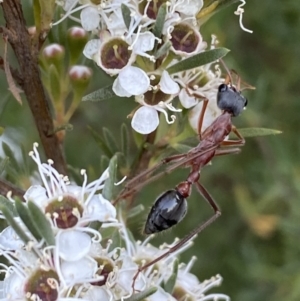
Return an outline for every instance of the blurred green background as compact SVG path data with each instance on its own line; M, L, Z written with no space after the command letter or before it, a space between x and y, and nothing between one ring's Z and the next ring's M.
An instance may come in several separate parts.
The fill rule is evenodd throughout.
M300 300L300 246L298 242L300 231L300 164L298 159L300 152L299 126L300 94L300 0L270 1L251 0L245 5L244 26L253 30L253 35L242 31L238 24L238 17L234 15L236 4L213 16L201 29L205 40L209 42L211 33L217 34L221 46L232 49L225 59L228 66L236 70L246 82L256 86L256 90L244 93L248 99L248 108L233 123L238 127L266 127L284 131L281 135L247 139L240 155L216 158L211 166L206 167L201 174L201 181L219 203L223 213L220 219L203 232L195 241L195 245L182 255L181 260L187 262L193 254L198 258L192 270L202 280L219 273L225 279L218 291L227 294L234 300L253 301L251 300L296 301ZM134 101L113 99L97 103L82 103L71 121L74 127L73 131L67 133L65 148L68 163L76 168L94 169L91 176L96 176L100 171L101 152L87 128L88 125L101 134L103 125L112 130L116 139L120 140L120 124L130 122L126 117L135 106ZM2 95L0 126L5 127L5 135L15 142L17 152L19 144L24 145L26 151L31 150L33 141L39 140L26 101L20 106L12 99ZM165 241L170 243L176 235L181 237L211 214L210 207L194 192L189 201L189 211L184 221L173 230L157 237L151 242L157 245ZM180 170L144 188L137 197L137 201L149 208L159 193L171 188L186 177L188 170ZM87 64L94 69L94 78L89 90L93 91L108 82L89 61ZM146 215L137 222L128 222L132 228L141 228ZM2 91L7 91L6 80L2 72L0 82ZM27 7L28 19L30 24L30 8ZM135 233L136 237L141 237L139 233Z

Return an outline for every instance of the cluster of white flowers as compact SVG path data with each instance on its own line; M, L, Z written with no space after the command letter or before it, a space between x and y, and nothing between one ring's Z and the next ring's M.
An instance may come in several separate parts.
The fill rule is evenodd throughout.
M36 235L25 226L24 219L15 216L14 220L30 240L26 243L18 236L13 227L9 226L0 233L0 254L6 259L7 263L1 263L1 271L4 275L4 280L0 282L0 300L68 301L75 300L103 301L122 300L137 296L137 291L142 292L150 288L155 287L157 291L145 299L150 301L195 300L229 300L228 296L221 294L206 294L211 287L220 285L222 279L219 275L201 283L194 275L189 272L196 258L192 258L188 265L180 264L172 292L167 292L163 287L172 274L175 259L177 255L187 249L192 243L188 243L172 254L141 272L133 284L133 280L138 270L138 265L145 263L162 254L168 247L157 248L150 245L148 239L142 243L133 241L119 213L119 218L115 207L99 193L109 175L106 170L98 180L88 184L86 174L82 172L84 179L82 187L70 184L68 178L60 176L51 165L51 161L46 164L40 161L36 143L31 156L37 165L43 184L31 186L24 196L27 206L32 201L43 214L48 222L54 239L53 243L47 243L44 238L36 239ZM113 241L111 234L109 239L103 236L107 230L114 230L121 237L124 247L120 246L119 240ZM97 230L91 227L91 223L96 221L100 224Z
M84 54L87 58L95 61L99 67L112 76L117 76L113 84L113 90L116 95L122 97L134 97L139 106L130 116L132 117L132 126L134 130L142 134L148 134L154 131L159 125L159 112L164 114L168 124L172 124L176 118L175 114L168 116L168 111L175 112L180 112L181 108L175 108L172 104L173 99L178 96L183 108L191 108L200 102L208 93L212 102L216 102L216 89L222 81L219 71L211 70L211 64L202 68L197 68L188 72L179 73L175 76L168 73L167 68L175 63L200 53L207 48L207 43L203 41L199 28L198 17L203 7L203 0L163 0L159 1L143 0L56 0L57 4L63 7L65 14L55 25L68 17L79 22L84 29L91 32L95 36L85 45ZM165 5L165 17L161 31L157 32L156 23L160 9ZM242 19L244 0L237 12ZM218 113L218 109L212 113L208 116L214 116ZM212 104L209 109L215 109L217 104ZM208 117L206 123L210 123L214 120ZM190 116L196 116L193 112ZM80 17L77 16L80 10ZM213 42L211 47L215 47Z

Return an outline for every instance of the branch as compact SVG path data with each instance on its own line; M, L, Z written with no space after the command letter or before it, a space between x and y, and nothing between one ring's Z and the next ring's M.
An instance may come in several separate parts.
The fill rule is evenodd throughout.
M22 10L20 0L4 0L1 4L6 22L6 30L3 31L13 49L19 64L19 69L23 82L21 86L25 94L35 121L41 141L45 151L46 156L54 161L54 166L61 174L66 174L66 166L58 139L54 131L54 127L46 95L40 76L38 64L38 45L34 44L28 32Z
M26 201L25 200L23 197L25 193L22 189L19 188L14 185L3 179L0 179L0 194L6 197L6 196L8 192L11 192L13 197L15 196L20 198L22 201Z

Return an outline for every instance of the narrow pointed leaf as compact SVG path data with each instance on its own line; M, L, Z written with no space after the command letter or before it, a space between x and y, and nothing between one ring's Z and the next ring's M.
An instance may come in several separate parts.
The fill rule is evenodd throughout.
M175 286L178 273L178 261L177 258L174 262L172 274L171 275L164 285L164 290L170 294L172 294Z
M127 125L123 123L121 127L121 151L125 157L126 158L128 158L129 154L129 131Z
M121 4L121 9L124 22L128 30L130 28L131 18L131 12L129 8L124 4Z
M104 199L105 197L108 201L109 200L113 199L113 193L115 189L115 184L117 181L116 177L117 171L117 155L114 155L111 159L109 165L109 177L105 182L104 187L102 192Z
M4 196L0 195L0 206L3 207L7 208L7 209L11 214L11 215L16 217L17 216L17 212L12 202L11 202L6 198Z
M9 163L9 159L10 158L6 157L0 162L0 174L2 174L5 170L7 166Z
M37 229L35 225L32 221L29 212L28 208L22 202L18 200L15 201L15 206L18 214L21 219L27 228L36 239L38 241L40 241L42 238Z
M22 161L22 168L24 175L29 175L30 173L30 169L28 159L29 158L27 150L26 151L24 145L21 145Z
M144 205L140 204L136 206L129 210L127 214L127 219L129 219L133 218L138 215L139 215L143 212L145 208Z
M239 131L243 137L256 137L260 136L273 135L280 134L283 132L278 130L273 129L263 128L241 128L243 129L239 129Z
M36 204L30 201L29 200L28 205L29 213L32 220L41 237L43 237L47 244L50 245L55 245L55 240L53 232L50 223L46 218L45 215Z
M152 295L157 291L157 287L149 287L141 292L137 293L126 299L124 300L129 301L141 301ZM120 301L121 301L121 299L117 300Z
M14 218L10 210L6 207L1 204L0 206L0 210L4 216L7 222L14 230L21 240L26 244L30 241L30 239L26 234L24 231L20 226L14 219Z
M165 21L167 11L165 2L164 4L161 5L158 11L157 18L156 16L156 21L154 26L153 33L156 37L160 38L162 34L163 28Z
M189 145L178 143L174 143L176 144L173 144L170 146L178 152L181 153L186 153L191 150L192 147Z
M107 157L111 158L113 155L113 154L109 148L106 144L103 138L94 130L90 127L87 128L90 130L90 131L98 146L103 152Z
M100 163L101 171L104 171L109 165L110 159L105 155L101 155Z
M12 167L16 168L17 170L19 165L15 157L15 154L7 143L3 142L2 141L2 146L4 153L9 159Z
M205 51L188 58L181 61L173 65L166 70L171 74L172 74L184 71L208 64L213 62L221 58L226 55L229 51L228 49L224 48L215 48L217 49L213 49Z
M113 91L112 89L112 85L109 85L84 96L82 99L82 101L93 101L95 102L104 100L112 98L115 96L116 96Z
M161 57L167 53L171 47L172 45L170 41L167 41L167 42L163 44L164 45L160 47L155 54L155 58L157 59Z
M200 21L200 25L201 25L207 21L211 16L223 9L234 3L238 2L240 0L214 0L212 1L204 1L204 6L203 7L197 15L197 20ZM208 2L207 5L205 2Z
M103 128L103 134L105 142L111 153L114 154L119 151L119 149L118 147L115 139L114 136L109 129L105 128Z

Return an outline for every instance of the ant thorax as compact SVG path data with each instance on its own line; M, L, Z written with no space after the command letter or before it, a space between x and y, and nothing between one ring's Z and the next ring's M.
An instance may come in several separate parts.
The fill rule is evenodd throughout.
M233 85L227 84L221 84L218 89L217 98L217 104L220 109L224 111L228 112L233 116L237 116L241 114L241 113L245 108L247 104L247 100Z

